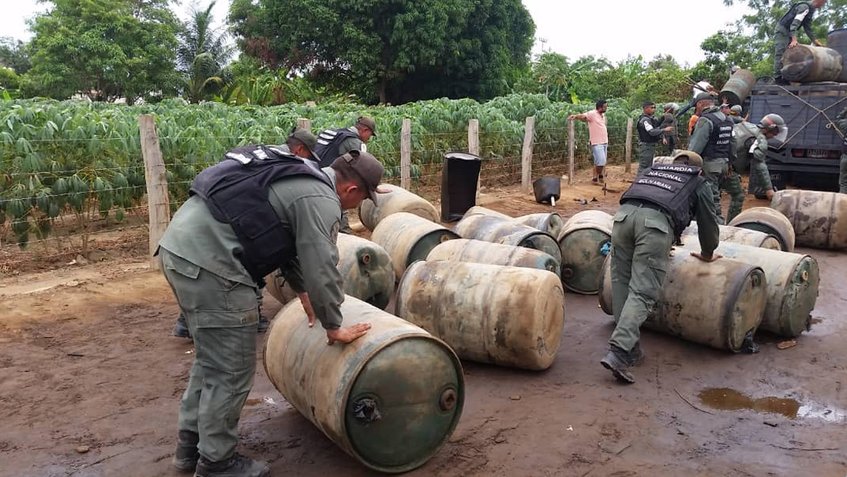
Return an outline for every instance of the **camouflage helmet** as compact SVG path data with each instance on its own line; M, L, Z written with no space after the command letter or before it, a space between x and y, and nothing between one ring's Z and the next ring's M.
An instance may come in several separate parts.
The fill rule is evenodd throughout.
M774 139L784 142L787 137L788 128L784 120L780 115L773 113L764 116L757 125L763 132L772 132Z
M672 102L668 102L663 105L664 111L675 113L680 110L680 106L678 103Z

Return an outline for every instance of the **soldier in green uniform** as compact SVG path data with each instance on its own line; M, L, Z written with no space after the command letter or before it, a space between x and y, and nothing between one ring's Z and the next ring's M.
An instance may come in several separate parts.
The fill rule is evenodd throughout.
M836 118L836 125L841 135L843 141L842 154L840 160L839 187L839 192L843 194L847 194L847 107L844 108Z
M769 201L774 196L774 190L766 163L769 139L774 138L784 141L787 136L787 128L782 117L776 114L769 114L764 116L758 124L742 123L736 125L733 132L736 145L736 151L735 170L741 170L750 169L750 181L753 186L753 193L757 196L765 195Z
M611 271L612 281L612 303L616 326L609 341L610 350L600 362L621 382L634 383L635 379L629 369L644 359L640 344L640 327L653 310L667 270L672 243L679 242L681 232L688 226L692 218L696 217L701 248L701 253L691 252L699 259L709 262L721 257L714 253L719 241L719 230L710 188L701 176L701 157L690 151L679 151L674 157L674 164L656 165L647 169L635 179L632 185L621 197L621 207L613 219Z
M775 47L774 58L774 78L777 84L786 84L787 82L782 78L783 56L787 48L791 48L797 45L798 30L802 26L809 40L818 46L822 46L821 42L815 38L811 26L815 12L825 4L827 0L814 0L794 3L778 22L774 34L774 43Z
M672 132L672 126L659 127L659 121L654 116L656 109L655 103L649 101L645 101L642 107L643 111L637 121L636 127L638 135L638 157L639 163L638 174L652 165L655 152L656 146L662 138L663 134Z
M172 463L182 471L196 470L195 476L266 476L270 472L266 465L235 453L239 416L252 385L256 362L256 342L257 314L256 291L266 275L278 269L297 292L312 326L316 317L324 328L329 342L349 343L366 333L370 326L366 323L341 328L342 278L336 267L338 252L335 244L342 210L356 207L367 197L374 197L383 174L383 166L370 154L354 151L338 158L328 169L319 169L313 152L317 139L306 130L296 130L283 146L246 146L230 150L221 162L200 172L192 184L190 198L178 209L158 246L163 272L172 288L195 342L195 358L179 410L177 450Z
M715 104L714 96L701 92L695 99L695 113L699 116L691 136L688 149L701 155L703 160L703 169L704 177L712 190L714 202L718 217L719 223L723 224L730 220L741 211L744 198L744 193L739 176L735 171L730 169L729 159L733 151L734 145L732 134L734 122L725 115ZM730 194L731 200L726 222L721 214L720 195L721 188Z

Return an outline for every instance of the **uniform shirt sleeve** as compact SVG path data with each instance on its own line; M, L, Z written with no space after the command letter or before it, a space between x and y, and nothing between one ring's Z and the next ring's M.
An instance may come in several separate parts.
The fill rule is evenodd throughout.
M706 182L702 182L695 190L695 213L698 229L698 236L702 253L708 256L712 254L719 244L719 230L718 223L713 196L710 188Z
M700 117L695 125L695 126L689 142L689 150L702 155L711 134L712 123L707 118Z
M352 150L362 151L363 142L357 138L350 137L346 139L340 144L338 152L339 156L343 155Z
M806 17L810 12L808 5L804 4L798 4L795 8L795 12L794 17L791 22L789 27L789 31L791 35L796 37L797 30L803 22Z

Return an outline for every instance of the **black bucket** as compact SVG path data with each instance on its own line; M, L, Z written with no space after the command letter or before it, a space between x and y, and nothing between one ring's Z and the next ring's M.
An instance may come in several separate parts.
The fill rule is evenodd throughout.
M561 187L561 181L559 177L555 176L545 176L538 179L533 182L533 189L536 201L539 203L550 203L551 199L558 200L560 199Z
M481 165L481 158L475 155L459 152L448 152L443 157L442 181L441 194L441 218L443 222L453 222L461 219L466 211L476 205L476 194Z

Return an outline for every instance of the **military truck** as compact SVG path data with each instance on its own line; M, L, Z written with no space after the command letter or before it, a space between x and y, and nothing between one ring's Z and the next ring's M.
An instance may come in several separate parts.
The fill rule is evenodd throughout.
M834 119L847 105L847 83L824 82L792 85L755 84L749 98L749 121L755 124L766 114L775 113L783 117L788 127L787 139L783 142L771 140L767 162L773 184L778 190L790 185L804 189L828 191L838 191L839 160L842 153L844 141L835 129Z

